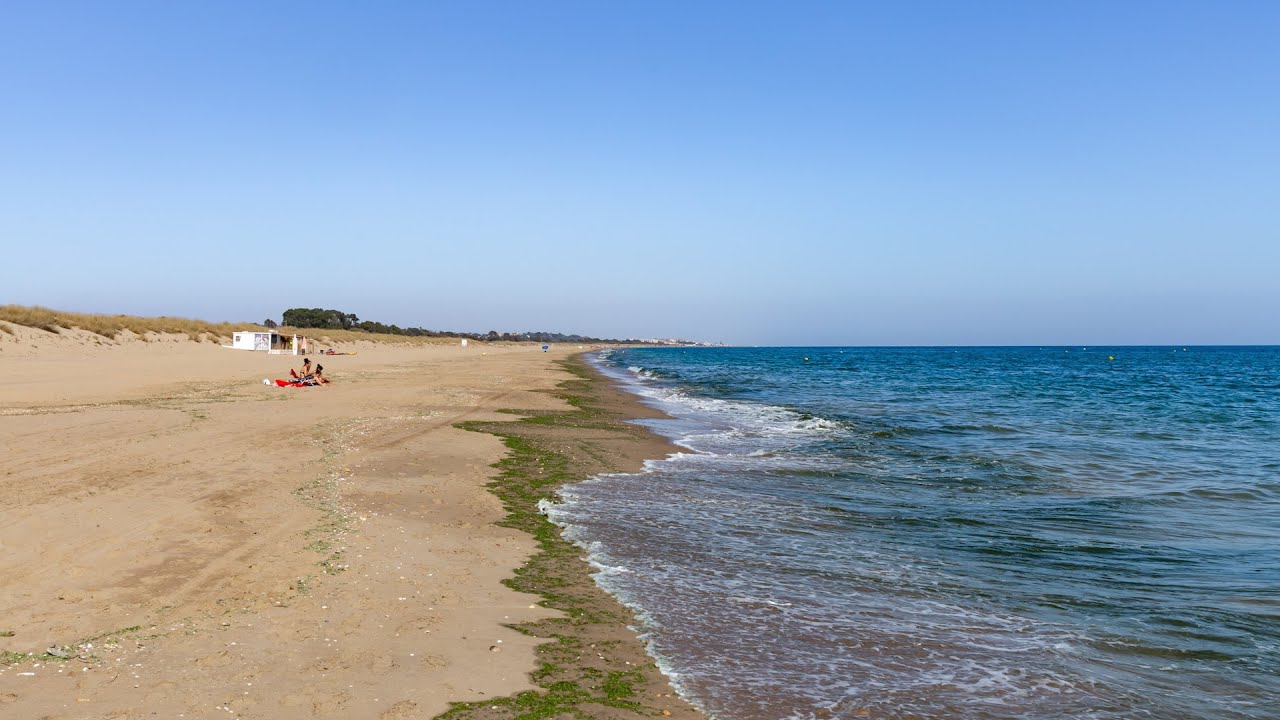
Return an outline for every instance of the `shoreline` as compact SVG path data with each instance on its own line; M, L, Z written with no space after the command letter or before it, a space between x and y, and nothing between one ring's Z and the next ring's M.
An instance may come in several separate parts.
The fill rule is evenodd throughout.
M548 358L529 347L495 347L473 354L454 347L372 348L330 365L331 386L302 389L263 386L262 378L286 376L301 358L258 354L187 341L104 343L75 333L30 335L20 329L2 342L23 352L9 362L0 389L0 448L9 461L0 476L0 652L0 714L17 717L99 717L427 718L458 698L485 698L527 688L535 641L503 626L504 620L545 617L535 597L510 591L499 582L534 549L527 537L493 524L503 513L484 486L503 450L497 439L454 429L459 420L504 417L496 411L511 402L549 410L558 404L538 391L555 386Z
M231 350L182 338L110 341L78 331L48 332L17 328L0 336L0 449L7 461L0 475L0 716L59 718L234 717L277 719L363 717L397 720L432 718L457 705L538 692L529 675L540 670L537 648L551 643L513 627L565 618L539 595L504 585L537 551L536 539L502 521L508 512L488 487L516 453L493 435L460 429L459 424L482 423L562 434L555 442L597 456L573 466L583 472L665 453L624 421L651 411L602 380L587 381L561 365L574 351L525 345L390 347L361 342L358 355L324 359L333 385L307 389L266 387L262 378L284 376L301 358ZM630 683L631 665L653 664L628 626L632 616L597 587L574 547L572 582L598 594L598 613L608 621L603 656L622 658L623 675L603 674L615 705L592 705L592 716L663 715L702 717L672 695L664 679ZM586 383L614 403L577 427L556 428L535 418L577 413L564 383Z
M589 717L622 718L641 716L704 718L702 713L678 696L631 626L635 615L596 584L584 550L561 537L560 528L543 515L537 503L542 498L553 499L558 488L604 473L637 473L646 462L678 450L670 441L629 421L666 416L623 390L585 362L583 352L557 363L573 377L558 384L553 394L574 409L526 415L517 423L468 422L464 428L501 437L512 453L497 464L501 474L489 485L510 513L500 524L518 528L537 539L540 550L504 584L518 591L543 595L543 605L561 611L564 615L515 626L520 632L551 641L536 647L540 666L532 677L546 694L527 693L490 701L457 704L441 718L464 720L521 717L560 717L561 713L584 712Z

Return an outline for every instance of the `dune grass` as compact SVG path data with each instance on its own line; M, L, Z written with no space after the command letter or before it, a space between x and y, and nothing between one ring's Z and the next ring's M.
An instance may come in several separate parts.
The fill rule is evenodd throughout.
M64 329L78 329L113 339L126 330L139 335L150 333L184 335L195 341L229 339L233 331L259 328L253 324L213 323L205 321L171 317L139 317L123 315L109 315L68 312L37 306L3 305L0 309L0 321L33 328L57 334Z
M229 342L235 331L266 331L265 327L255 323L210 322L176 317L143 317L124 315L89 314L55 310L39 306L0 305L0 331L12 335L12 330L3 323L33 328L55 334L67 329L77 329L115 340L122 333L128 331L145 338L149 333L183 335L194 341ZM322 344L364 341L413 345L453 343L457 340L452 338L437 338L368 333L359 331L280 327L274 330L281 333L305 335Z
M345 343L362 341L416 346L421 345L446 344L452 345L458 343L458 338L449 336L435 337L371 333L362 331L331 329L307 328L296 329L285 327L280 327L276 331L288 333L294 332L311 338L322 345L329 343ZM472 342L479 342L473 338Z

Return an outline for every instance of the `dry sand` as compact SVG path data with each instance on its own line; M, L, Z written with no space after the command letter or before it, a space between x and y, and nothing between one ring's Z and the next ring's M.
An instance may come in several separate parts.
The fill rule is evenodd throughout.
M0 651L41 654L54 647L71 659L0 663L0 718L429 718L449 708L449 701L475 701L529 689L537 639L505 627L558 615L500 583L535 550L529 535L493 524L505 515L500 502L484 488L506 450L497 437L455 428L461 420L511 421L500 409L554 410L567 407L549 392L568 375L555 364L575 348L422 346L409 348L369 343L341 347L358 354L320 358L333 385L299 389L263 386L262 379L285 377L301 358L233 350L176 338L106 340L75 330L58 335L16 327L0 336ZM628 664L648 661L620 622L610 642L627 642ZM658 675L643 690L659 698L670 692ZM692 710L672 703L677 716L692 716Z

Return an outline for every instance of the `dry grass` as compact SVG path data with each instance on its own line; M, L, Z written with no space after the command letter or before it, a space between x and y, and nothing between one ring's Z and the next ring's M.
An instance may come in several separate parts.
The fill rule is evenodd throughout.
M38 306L0 305L0 320L57 334L64 329L78 329L113 339L126 330L142 336L151 333L184 335L195 341L229 339L234 330L252 329L259 326L228 323L214 323L183 318L159 317L147 318L122 315L100 315L59 311Z
M359 331L310 328L299 329L287 328L282 327L277 330L288 333L293 332L310 337L322 346L326 343L348 343L361 341L416 346L424 345L445 344L453 345L458 343L458 338L395 335L391 334L378 334Z
M125 330L144 337L149 333L184 335L195 341L230 341L233 331L266 330L263 326L252 323L216 323L182 318L87 314L59 311L37 306L0 305L0 332L13 333L2 323L6 322L58 334L63 330L75 328L113 339ZM309 336L319 344L365 341L410 345L439 344L454 344L457 339L399 336L340 330L300 329L282 327L275 330L285 334L296 333Z

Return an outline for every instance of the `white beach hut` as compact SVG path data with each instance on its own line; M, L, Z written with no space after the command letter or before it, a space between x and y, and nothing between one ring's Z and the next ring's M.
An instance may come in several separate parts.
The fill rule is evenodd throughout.
M307 354L309 347L309 338L295 334L288 335L269 331L244 331L242 332L233 332L232 344L224 347L235 349L266 352L270 354L281 354L296 355Z

